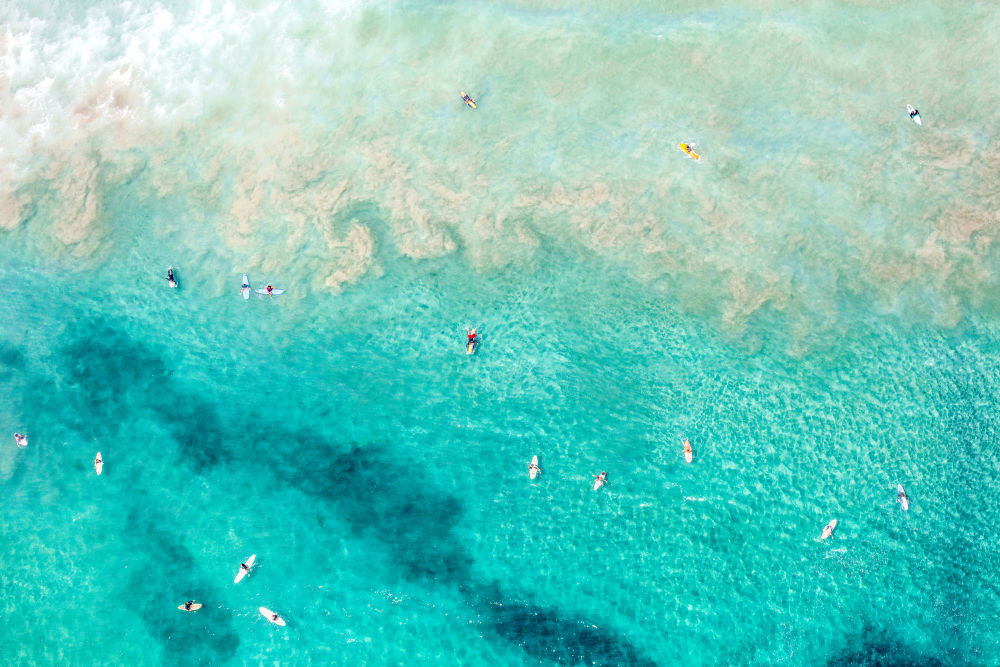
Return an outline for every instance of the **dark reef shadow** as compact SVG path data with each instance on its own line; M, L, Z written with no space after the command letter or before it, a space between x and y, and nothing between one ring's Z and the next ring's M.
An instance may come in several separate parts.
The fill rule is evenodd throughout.
M845 648L826 662L827 667L944 667L945 663L933 657L920 655L904 643L892 638L886 629L875 627L867 620L859 633L847 637Z
M136 553L147 553L155 566L145 570L133 570L128 581L128 592L123 602L143 621L148 633L160 643L165 655L165 664L186 664L193 661L214 663L227 662L235 656L240 640L232 625L232 615L215 609L209 601L221 599L221 592L201 575L190 552L180 544L176 536L159 529L154 515L136 508L129 513L122 536ZM177 606L192 599L208 604L199 611L192 613L179 610Z
M7 341L0 343L0 382L5 382L10 380L17 375L24 371L26 364L24 353L18 347Z
M457 499L435 488L424 471L400 459L399 454L382 445L354 446L347 453L336 453L328 444L324 455L316 437L310 437L314 447L304 451L296 469L283 472L285 482L334 506L358 536L378 541L402 568L407 578L455 587L480 620L486 633L518 646L531 657L563 664L616 665L655 665L624 637L563 613L557 609L523 601L504 594L498 584L476 582L472 575L472 560L453 532L463 508Z
M99 439L115 437L118 433L118 424L138 407L149 410L176 440L180 458L191 461L197 468L207 468L232 460L235 447L220 446L227 441L227 433L214 406L191 392L177 387L162 360L148 348L102 319L79 322L69 333L73 340L61 349L61 360L65 375L74 390L74 398L82 403L82 413L89 415L87 422L76 425L80 431Z
M116 435L118 423L138 407L149 409L177 441L179 454L187 466L202 473L219 464L253 459L252 454L266 455L275 443L295 444L296 456L273 471L283 483L332 507L358 537L375 542L388 553L407 579L455 588L479 619L484 635L517 645L531 658L563 664L654 665L626 638L554 608L524 601L503 592L498 584L475 581L471 557L454 531L464 509L459 499L437 488L421 464L406 461L398 450L376 443L361 446L331 442L319 433L259 422L228 426L214 405L178 389L159 356L104 320L94 320L74 326L71 341L61 351L61 361L75 396L90 417L81 427L94 435ZM192 557L176 537L156 526L156 517L140 510L142 489L129 518L125 536L135 552L149 552L157 570L131 574L129 600L136 600L136 612L165 649L172 665L203 655L226 661L234 656L240 641L224 615L206 608L194 615L176 610L176 605L192 598L213 599L212 587L198 576ZM175 396L183 397L164 407Z
M516 644L532 657L569 665L654 666L655 662L642 656L635 646L619 635L596 627L582 619L568 617L554 609L523 601L504 595L497 584L466 591L467 600L481 613L486 608L489 619L488 629L508 642Z

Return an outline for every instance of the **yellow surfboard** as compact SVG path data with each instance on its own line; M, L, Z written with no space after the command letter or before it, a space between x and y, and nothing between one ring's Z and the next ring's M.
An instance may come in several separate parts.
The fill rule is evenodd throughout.
M684 151L688 156L695 160L699 160L700 156L694 152L689 144L683 143L679 144L680 149Z

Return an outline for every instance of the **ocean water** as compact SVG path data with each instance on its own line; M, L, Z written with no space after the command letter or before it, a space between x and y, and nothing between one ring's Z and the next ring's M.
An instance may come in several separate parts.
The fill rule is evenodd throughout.
M0 664L730 665L983 665L1000 663L997 526L1000 422L1000 16L990 2L661 2L57 3L16 0L0 9L0 425L29 436L27 449L1 439ZM287 290L281 297L240 299L241 274ZM259 564L238 586L231 579L251 552ZM481 332L477 354L463 353L467 326ZM288 621L279 629L256 613L264 605ZM525 467L535 454L544 473L531 483ZM909 492L909 512L895 504L897 483ZM189 598L205 604L195 615L176 610ZM840 522L833 540L817 539L832 518ZM695 462L684 463L681 439L692 440ZM610 484L595 493L591 477L604 470ZM165 268L174 266L181 288L167 288ZM905 104L921 110L922 127L908 120ZM99 478L90 463L99 450L106 464ZM463 89L479 101L475 112L460 101ZM694 141L698 163L677 148Z

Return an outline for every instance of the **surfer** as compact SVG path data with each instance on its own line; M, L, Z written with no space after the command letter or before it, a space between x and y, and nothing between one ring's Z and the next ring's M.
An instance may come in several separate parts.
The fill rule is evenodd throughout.
M911 107L911 111L909 113L909 117L910 115L911 119L918 115L919 113L917 109Z
M190 611L192 611L192 606L194 603L194 601L189 601L184 604L184 606L185 610Z
M167 276L166 278L170 287L175 288L178 286L173 273L172 267L168 267Z
M240 291L241 289L241 293L245 290L249 290L250 286L247 281L242 281Z
M836 529L837 521L833 520L828 524L824 528L821 535L820 539L824 540L833 536L834 530Z
M267 296L271 298L282 294L286 291L275 287L271 284L267 284L266 287L259 288L254 291L261 296ZM244 298L248 297L250 292L249 285L249 280L245 278L243 282L246 286L244 293Z
M908 507L908 498L904 490L899 485L897 500L904 508L904 509Z
M535 461L533 459L533 461L529 463L529 473L533 472L537 474L541 472L539 467Z
M14 433L14 438L16 443L18 447L22 447L22 448L27 446L27 440L26 436L18 433Z
M276 613L272 613L271 619L273 622L277 622L279 618L278 614Z
M240 563L240 568L242 572L247 573L249 572L249 568L247 564L245 563Z
M607 475L606 471L601 471L600 475L594 476L595 480L594 486L594 490L598 489L602 486L606 484L606 475Z
M467 330L467 354L472 354L475 350L476 345L477 341L477 331L475 327L471 329Z

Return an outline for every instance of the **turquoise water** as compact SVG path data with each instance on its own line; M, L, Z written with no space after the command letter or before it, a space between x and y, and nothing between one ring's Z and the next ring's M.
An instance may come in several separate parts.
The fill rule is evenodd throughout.
M993 664L1000 652L996 525L1000 426L1000 143L1000 17L990 4L815 2L796 10L765 3L388 3L272 5L96 3L55 10L46 3L20 2L3 10L0 52L0 278L6 310L0 341L0 424L29 436L29 447L0 446L4 536L0 557L3 664L507 664L714 665ZM242 272L258 287L270 281L288 292L275 300L239 298ZM242 584L231 583L240 562L255 552L258 565ZM464 354L465 327L481 330L478 354ZM255 611L264 605L289 622L277 629ZM537 454L544 474L530 483L525 466ZM840 521L834 540L816 539L831 518ZM699 163L677 150L679 141L696 142ZM907 514L894 501L899 482L911 497ZM206 605L195 615L175 609L190 598ZM181 289L166 288L166 266L175 266ZM605 469L610 484L594 493L591 477ZM691 438L695 463L684 463L681 439ZM906 118L907 102L921 110L921 128ZM479 110L465 109L459 90L478 98ZM106 462L100 478L91 469L97 450Z

